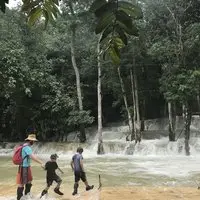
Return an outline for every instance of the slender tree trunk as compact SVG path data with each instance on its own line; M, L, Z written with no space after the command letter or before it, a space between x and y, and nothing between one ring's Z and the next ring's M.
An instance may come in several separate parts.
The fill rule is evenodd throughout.
M81 92L80 75L79 70L76 63L75 52L75 40L76 30L75 26L73 26L71 27L72 31L71 48L71 58L73 67L75 72L76 80L77 94L79 109L79 111L83 111L82 92L81 94ZM86 141L85 128L83 124L81 124L80 127L80 142L84 142Z
M182 104L182 114L183 120L185 117L185 108L186 110L185 104Z
M133 117L132 121L133 125L133 134L131 136L131 141L135 139L136 127L136 107L135 98L135 94L134 87L135 89L134 85L133 74L132 70L130 70L131 84L132 95L133 107Z
M185 144L185 152L188 157L190 154L189 140L190 138L190 128L192 116L192 114L190 106L188 103L188 101L185 106L184 113L184 128Z
M97 89L98 105L98 145L97 154L104 154L103 142L102 131L102 99L101 82L101 63L100 46L100 41L98 41L97 50L97 55L98 53L97 57L98 73L98 80Z
M144 131L145 127L145 123L144 125L145 119L145 100L144 98L142 102L141 113L141 132Z
M197 102L198 112L200 116L200 96L198 91L197 98Z
M136 66L134 62L133 65L133 77L135 89L134 92L135 90L135 96L136 112L136 125L135 123L136 131L136 136L135 141L136 143L141 141L141 126L140 117L139 102L138 87L137 77Z
M168 108L169 124L169 141L175 141L175 135L176 119L175 106L172 102L168 102Z
M118 70L118 74L120 82L122 92L125 106L127 113L128 119L128 123L131 136L131 140L133 137L134 133L133 128L133 124L130 110L128 106L127 98L125 92L124 84L121 76L120 67L118 67L117 70Z

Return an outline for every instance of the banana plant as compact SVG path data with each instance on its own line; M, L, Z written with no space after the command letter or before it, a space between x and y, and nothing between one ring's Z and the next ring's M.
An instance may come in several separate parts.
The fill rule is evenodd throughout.
M100 41L102 48L101 47L104 59L106 55L109 55L112 60L114 64L118 65L120 62L120 49L125 46L128 42L128 35L138 36L138 30L134 21L134 20L143 18L143 14L141 8L136 4L127 1L113 0L95 0L91 6L90 10L94 13L97 19L97 24L95 30L95 34L102 34Z

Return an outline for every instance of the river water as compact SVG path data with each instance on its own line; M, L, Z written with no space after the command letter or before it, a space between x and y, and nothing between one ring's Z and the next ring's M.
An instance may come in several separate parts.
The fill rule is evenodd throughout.
M98 186L98 175L101 175L101 180L104 187L109 186L161 186L185 186L196 187L196 181L200 182L200 172L199 168L200 164L200 155L197 154L189 156L181 155L167 155L165 150L165 154L161 155L161 153L156 155L129 155L109 153L99 156L91 149L86 148L83 154L85 167L89 183ZM63 184L62 189L68 192L72 191L73 183L73 174L70 168L70 164L71 158L74 152L70 150L64 153L63 150L59 152L57 148L58 144L59 143L51 145L56 147L52 149L49 149L49 153L43 151L39 152L38 148L35 148L35 151L40 158L45 162L49 159L49 155L54 152L59 154L58 164L65 174L61 176L63 180ZM11 189L8 194L1 192L1 199L12 199L15 194L16 187L15 182L15 176L18 168L12 164L11 156L4 154L0 157L0 187L6 187ZM35 191L35 195L39 195L41 191L45 186L45 171L40 168L37 164L33 162L33 170L34 180L33 182ZM83 188L79 189L83 191Z
M93 140L83 146L84 150L83 154L85 167L89 183L89 184L94 184L97 189L99 182L98 177L101 176L103 187L126 186L135 186L166 187L170 186L174 187L178 186L183 187L196 187L200 181L200 140L197 134L190 139L190 146L191 156L184 156L184 147L183 149L184 140L180 138L176 142L170 143L167 137L163 137L151 139L143 139L141 143L135 146L133 143L122 140L120 134L104 132L110 137L104 137L104 146L106 153L100 156L96 154L97 142ZM57 153L59 155L58 164L65 174L61 175L63 182L61 189L63 191L68 195L71 195L74 180L70 165L71 158L80 144L76 143L38 143L33 146L34 152L45 162L49 160L49 156L53 153ZM11 199L15 199L15 193L16 189L15 178L17 171L17 166L13 165L11 159L13 144L8 144L5 149L0 149L0 200ZM32 169L34 178L32 191L33 195L32 199L37 199L45 186L45 171L36 163L32 162ZM56 195L51 191L47 199L56 199ZM133 154L128 156L126 153L128 148L133 147ZM84 192L84 186L80 183L80 192ZM112 138L109 134L113 134Z

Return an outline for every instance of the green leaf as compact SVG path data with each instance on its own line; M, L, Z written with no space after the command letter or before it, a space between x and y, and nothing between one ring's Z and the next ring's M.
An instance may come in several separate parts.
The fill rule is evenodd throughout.
M112 2L114 1L110 2L109 2L105 4L95 11L95 16L98 18L102 17L107 13L111 13L115 11L116 10L117 10L116 2Z
M116 53L116 49L112 46L110 46L110 48L108 50L109 55L111 59L114 64L119 65L120 63L120 58L117 52Z
M90 11L93 12L94 12L99 9L104 5L108 3L107 2L106 0L95 0L90 7Z
M57 17L57 14L60 14L60 11L57 6L53 3L52 5L51 3L51 5L53 12L53 13L57 13L56 14ZM54 14L54 15L55 15L55 14Z
M124 44L121 38L117 37L116 37L112 40L114 40L114 44L116 44L119 50L120 49L124 47Z
M107 14L103 15L102 19L101 17L96 27L95 32L97 34L101 33L109 24L111 26L113 24L113 20L115 20L115 15L112 13L105 13Z
M132 27L128 27L124 24L119 21L117 21L116 25L117 25L122 29L128 34L130 35L137 36L139 35L138 30L136 26L132 25Z
M122 29L118 26L116 26L116 29L115 29L119 35L120 39L122 40L125 45L127 45L128 42L127 37L123 30L124 29Z
M49 19L49 15L47 10L43 10L43 14L45 18L45 30L48 24Z
M122 10L128 15L135 19L141 19L143 17L143 13L141 8L139 6L135 5L131 4L133 3L123 1L119 1L118 4L118 9L121 10Z
M116 12L116 19L122 23L127 27L132 27L132 21L131 17L128 16L124 11L120 10Z
M31 10L30 14L28 15L30 16L28 20L28 24L31 26L33 26L37 19L39 19L43 13L43 11L40 6L37 7Z
M54 15L55 18L57 18L57 13L60 13L58 8L57 7L54 3L52 4L45 2L44 7L49 14L50 15Z
M52 0L54 4L55 3L58 7L59 5L59 1L57 0Z
M101 37L100 42L101 42L106 38L107 38L110 33L113 32L113 27L111 26L107 26L103 32Z
M32 1L28 0L24 0L23 2L22 9L21 7L22 12L26 12L33 9L38 6L39 6L39 5L41 1L40 0Z
M117 56L120 58L120 53L117 41L116 40L113 42L113 46L115 50Z

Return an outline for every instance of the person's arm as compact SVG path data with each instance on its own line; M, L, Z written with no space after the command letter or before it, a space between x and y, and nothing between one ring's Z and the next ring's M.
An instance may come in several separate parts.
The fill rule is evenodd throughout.
M84 170L83 163L83 159L80 159L80 165L83 172L86 172Z
M37 157L36 155L32 154L30 156L31 159L40 164L41 164L42 168L44 168L43 162L38 158Z
M72 159L70 163L72 170L73 172L74 170L74 164Z
M63 174L65 173L58 167L57 169Z

